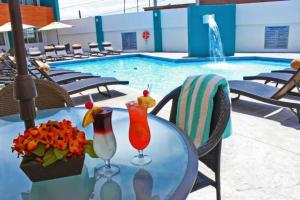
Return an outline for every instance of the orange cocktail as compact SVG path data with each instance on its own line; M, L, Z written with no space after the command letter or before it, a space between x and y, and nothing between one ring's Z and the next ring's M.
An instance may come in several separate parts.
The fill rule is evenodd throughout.
M145 165L151 162L151 158L150 157L143 154L143 151L149 144L151 136L147 118L147 108L145 105L136 103L137 102L130 102L126 104L126 105L128 109L130 121L129 130L129 139L132 146L139 151L139 155L135 157L132 161L133 164L141 165Z

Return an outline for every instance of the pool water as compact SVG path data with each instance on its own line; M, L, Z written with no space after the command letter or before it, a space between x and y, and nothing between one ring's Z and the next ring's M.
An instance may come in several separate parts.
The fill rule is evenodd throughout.
M183 83L187 76L208 73L220 74L230 80L237 79L242 79L243 76L252 75L263 72L269 72L272 70L276 70L286 68L290 65L288 62L269 61L257 60L234 60L228 61L224 64L217 64L207 61L173 62L164 60L145 57L136 56L134 57L124 57L109 59L110 58L100 59L94 59L57 63L53 63L50 65L59 68L69 69L81 72L87 72L102 76L115 77L120 80L127 80L130 82L130 86L137 89L142 90L146 88L148 84L152 84L152 93L161 96L166 94Z

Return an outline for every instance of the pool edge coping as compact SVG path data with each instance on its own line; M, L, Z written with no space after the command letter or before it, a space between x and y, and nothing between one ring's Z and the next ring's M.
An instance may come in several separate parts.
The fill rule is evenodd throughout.
M135 54L129 54L113 56L105 57L95 57L87 59L73 60L60 61L48 63L51 67L55 67L56 64L66 64L75 63L88 62L92 62L96 60L110 60L124 58L137 57L141 57L154 59L164 61L176 63L195 62L205 62L210 61L210 57L200 58L195 58L191 57L183 58L170 58L158 56L151 55L147 55L142 53L137 53ZM245 60L252 60L265 61L280 62L290 63L292 60L291 58L276 58L272 57L256 56L232 56L228 57L225 57L227 61L231 61L240 60L240 61Z

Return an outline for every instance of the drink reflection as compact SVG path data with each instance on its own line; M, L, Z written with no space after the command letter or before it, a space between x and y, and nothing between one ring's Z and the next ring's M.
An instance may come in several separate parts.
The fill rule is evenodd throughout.
M134 191L136 196L136 200L158 200L160 199L158 195L156 195L152 197L153 184L153 180L152 176L147 170L143 169L139 169L135 175L134 174L133 183Z
M120 185L118 183L111 179L107 179L107 180L102 186L100 192L100 199L103 200L121 200L122 198L122 191Z
M103 177L99 179L98 179L96 183L95 184L93 193L91 193L89 200L121 200L122 198L122 190L119 184L114 180L109 177L107 178Z

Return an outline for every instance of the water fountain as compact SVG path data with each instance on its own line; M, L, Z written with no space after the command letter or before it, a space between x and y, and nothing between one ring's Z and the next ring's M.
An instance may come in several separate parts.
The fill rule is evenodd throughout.
M203 22L204 24L208 24L209 28L209 33L208 31L209 37L209 51L211 60L215 62L215 63L224 62L225 62L225 57L224 57L222 41L220 35L219 29L217 24L215 20L215 16L213 14L203 15Z

